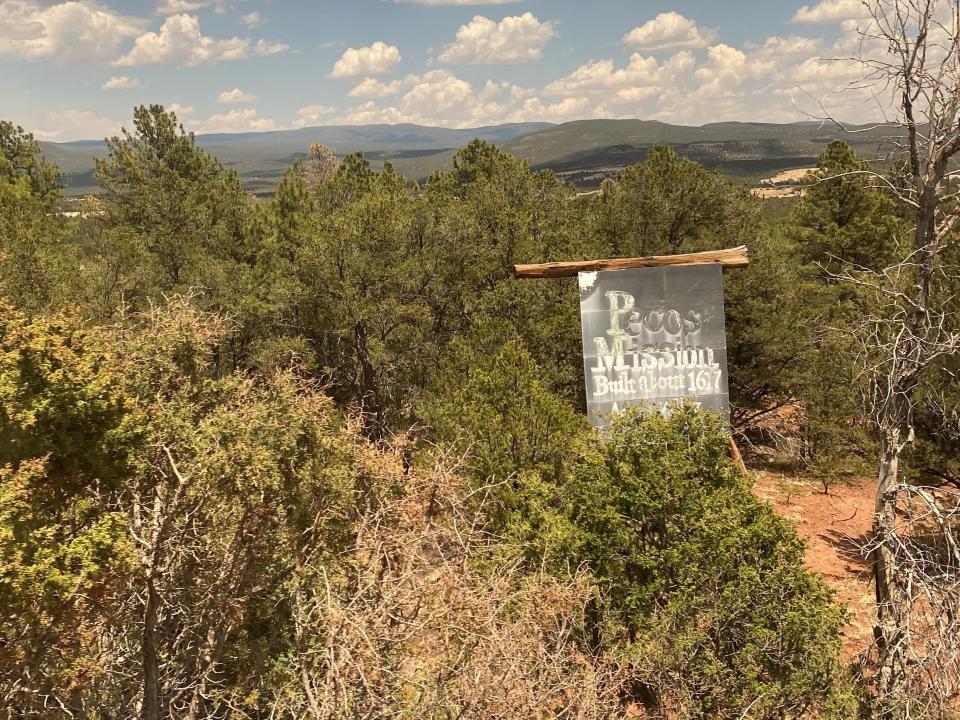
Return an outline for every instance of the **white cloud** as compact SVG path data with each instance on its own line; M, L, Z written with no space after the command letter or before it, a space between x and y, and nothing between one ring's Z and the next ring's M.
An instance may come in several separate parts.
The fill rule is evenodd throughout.
M800 84L813 83L825 83L850 82L863 78L863 66L859 61L848 59L840 59L822 58L814 56L807 58L800 63L791 71L790 76L793 81Z
M659 88L654 86L648 86L646 87L640 86L638 87L629 87L618 91L614 99L615 103L636 104L642 103L657 96L663 91Z
M589 62L565 77L548 84L543 91L544 96L557 96L576 99L589 98L596 109L596 117L650 117L663 108L676 104L696 116L702 109L692 109L689 102L684 106L682 98L692 98L697 88L695 73L697 64L694 54L688 50L680 50L661 63L653 57L633 52L627 65L620 68L610 59Z
M642 117L677 122L699 124L709 119L758 119L756 110L766 104L767 118L781 111L773 94L773 88L796 85L788 78L788 70L802 61L806 52L819 48L817 43L806 38L785 38L773 37L758 47L739 49L722 43L708 48L706 60L701 63L690 49L678 51L662 62L638 52L631 55L627 64L619 67L612 59L592 60L568 75L550 83L543 89L543 95L575 99L589 98L593 109L588 115L616 117ZM799 113L786 103L793 116L776 119L799 119Z
M545 103L539 98L532 98L526 101L522 106L507 117L506 121L518 122L529 121L542 121L559 123L577 119L590 118L597 118L605 116L606 112L589 99L581 97L582 98L566 98L554 104Z
M101 139L113 136L119 133L121 126L119 121L98 115L92 111L70 110L48 112L46 116L44 126L49 129L42 128L34 132L37 138L45 140L63 141L76 140Z
M811 6L803 6L797 10L792 19L793 22L802 23L821 23L834 22L851 19L860 19L870 16L861 0L822 0L815 5Z
M758 57L763 57L773 60L779 59L794 58L798 56L809 56L822 51L823 42L819 39L799 36L790 36L786 37L774 36L767 39L753 54Z
M544 46L555 34L554 24L550 21L540 22L530 11L521 15L504 17L499 23L479 15L458 29L455 42L444 49L438 58L445 62L472 64L509 64L540 60Z
M517 2L520 0L394 0L395 3L406 4L412 4L430 6L459 6L482 5L499 5Z
M699 96L717 97L736 89L755 69L744 52L727 44L719 44L708 49L708 63L696 71L694 76L701 82L697 92Z
M390 96L396 94L401 88L401 83L399 80L386 83L381 82L374 78L367 77L350 90L348 94L351 97L376 99Z
M170 15L194 12L212 6L217 13L224 13L228 7L226 0L159 0L157 4L156 12L161 15Z
M417 108L426 109L432 108L435 114L446 117L453 117L460 113L465 112L472 95L472 87L469 83L443 70L436 70L424 74L403 97L403 102L405 109L410 110Z
M259 56L267 56L282 53L287 51L291 48L288 44L277 41L267 41L263 39L258 39L253 47L253 54Z
M809 39L773 37L758 46L735 47L721 43L710 47L704 61L688 50L679 51L662 61L635 52L624 66L609 59L591 61L569 75L551 83L539 91L503 81L476 85L443 69L380 85L399 86L395 98L379 102L371 98L334 118L337 123L413 123L454 127L474 127L485 124L537 120L558 122L595 117L640 117L687 124L700 124L708 120L750 120L780 122L800 120L805 116L795 105L793 96L801 79L828 74L822 67L815 72L803 64L811 58L804 53L821 45ZM862 119L865 108L860 100L844 105L845 118ZM803 84L803 89L817 90L821 84Z
M674 11L662 13L640 26L634 28L624 36L623 42L636 50L653 51L700 48L707 47L716 36L716 30L699 28L695 22Z
M412 122L412 123L458 127L486 124L486 119L497 118L508 109L493 98L502 91L502 86L489 82L481 93L475 93L470 83L455 76L445 70L433 70L420 76L410 75L402 81L408 88L395 106L379 107L372 100L352 109L340 117L337 121L351 124Z
M329 115L336 111L336 107L315 104L302 107L297 111L297 119L292 122L294 127L304 127L318 125L322 123Z
M794 95L815 98L836 89L837 79L849 79L853 68L851 63L832 64L820 58L830 50L821 40L799 36L785 37L774 36L759 44L738 48L721 42L708 48L705 60L688 50L680 50L664 61L639 53L632 54L626 65L619 65L612 59L591 60L568 75L547 84L542 93L543 97L589 98L597 115L641 117L681 123L700 124L708 120L744 120L793 121L803 119L804 115L794 104ZM814 100L810 109L818 109ZM857 109L862 118L863 107Z
M348 48L334 66L333 70L329 73L328 78L345 78L366 75L372 76L384 74L396 66L402 60L399 50L396 46L388 45L380 40L369 46L358 48Z
M182 14L167 17L158 32L146 32L139 36L130 52L115 62L116 65L127 66L152 63L173 62L189 65L199 65L211 62L237 60L253 56L266 56L286 51L290 47L283 43L268 42L261 39L254 43L251 39L237 37L222 39L216 39L201 34L198 17Z
M259 117L256 108L243 108L212 115L206 119L196 123L195 131L199 133L234 133L268 131L281 129L273 119Z
M643 56L639 53L632 53L628 66L621 69L615 69L614 61L610 59L589 62L565 77L548 84L544 90L545 95L576 97L591 94L607 95L614 91L640 86L653 86L660 82L660 66L655 58ZM683 53L681 57L692 62L693 58L689 53Z
M144 24L141 20L121 15L94 0L82 0L48 4L41 4L32 0L0 0L0 56L9 56L21 59L51 59L63 63L78 63L109 60L115 57L121 43L141 33Z
M565 75L552 75L543 87L521 87L508 81L467 80L446 69L433 69L404 77L385 75L401 64L400 49L383 41L350 50L340 42L340 57L329 76L352 79L348 95L358 104L345 110L322 104L302 106L291 123L261 117L250 105L220 106L224 112L196 118L190 124L204 132L243 132L346 122L404 122L461 127L529 120L563 121L591 117L638 117L693 124L716 120L790 121L804 118L802 111L818 112L821 99L839 117L852 122L866 122L876 117L877 101L860 92L833 94L863 76L861 66L854 61L829 59L887 52L885 48L862 42L862 20L849 17L854 6L844 0L802 0L808 4L792 18L797 22L837 22L837 41L820 39L821 32L756 39L736 46L715 40L716 33L677 13L663 13L625 34L623 42L637 49L626 57L600 55ZM151 4L167 13L147 33L146 21L117 14L99 0L0 0L0 55L75 63L78 67L111 60L122 66L161 62L195 65L285 51L288 46L248 37L206 37L201 31L199 19L182 11L231 7L232 21L252 26L263 20L256 3L237 0L158 0ZM500 21L469 13L450 44L432 50L434 61L477 64L534 61L559 28L552 22L540 22L534 14L518 10ZM31 123L46 137L57 139L100 137L115 132L120 123L90 111L75 110L52 113ZM124 67L102 84L105 91L141 86L136 73ZM502 3L452 0L393 0L425 5L490 5ZM219 102L247 103L256 98L228 85ZM194 109L170 105L183 118Z
M240 20L245 26L252 29L264 24L265 21L260 12L254 11L241 16Z
M188 115L193 114L194 110L194 106L185 106L178 103L173 103L166 106L166 110L174 112L179 120L181 120Z
M396 107L381 107L371 100L349 110L335 119L336 124L375 124L386 123L390 124L404 122L418 122L410 118L405 118Z
M217 98L217 102L223 104L252 102L256 99L255 95L243 91L239 88L234 88L233 90L221 92Z
M404 122L451 127L472 127L501 122L515 122L546 119L558 122L607 114L593 100L583 97L568 97L552 103L542 101L533 89L523 88L506 81L488 81L479 89L445 70L434 70L421 75L409 75L400 82L404 90L400 98L393 104L382 106L371 100L353 108L335 119L339 123L359 124L368 123L399 123Z
M833 63L824 58L838 53L839 44L832 45L815 36L775 36L737 47L726 43L707 44L705 57L693 52L715 34L679 16L680 22L660 20L660 32L655 41L636 31L630 41L650 47L651 52L633 52L625 63L609 58L595 58L539 89L523 88L508 82L471 83L443 69L387 82L367 76L350 91L350 96L365 101L341 114L336 121L355 123L393 123L402 122L467 127L490 123L529 120L548 120L557 122L586 117L638 117L692 124L713 120L790 121L804 119L803 108L796 107L794 96L810 99L816 110L816 99L835 90L840 81L848 82L855 69L853 62ZM861 99L844 103L844 109L853 108L844 119L863 120L865 107ZM663 58L653 52L668 47L682 47ZM453 45L443 49L438 59L452 59ZM852 21L843 22L844 35L856 32ZM484 21L478 28L499 27L499 23Z
M110 90L131 89L141 87L141 83L139 79L133 78L123 75L119 76L111 76L101 87L102 90Z

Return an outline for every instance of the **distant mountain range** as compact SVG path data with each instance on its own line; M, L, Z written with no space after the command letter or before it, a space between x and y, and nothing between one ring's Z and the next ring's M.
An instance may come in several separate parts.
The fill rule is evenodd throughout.
M318 143L334 148L341 155L361 150L376 167L389 158L405 176L423 178L436 168L448 165L454 153L475 137L500 145L518 136L551 127L550 123L513 123L466 129L435 128L410 124L320 126L284 131L197 135L198 144L215 155L224 165L237 171L247 188L255 192L265 192L273 188L288 167L298 158L305 158L311 144ZM64 143L40 143L49 160L58 164L67 175L69 195L96 192L93 158L105 155L105 142L84 140Z
M285 131L199 135L196 140L226 166L236 170L249 190L268 194L292 162L305 156L311 143L320 143L333 148L341 155L361 150L376 168L388 159L404 176L421 180L437 169L449 167L455 152L476 137L501 146L505 151L527 160L534 169L549 169L581 187L593 187L630 164L641 161L653 145L664 142L694 160L752 182L782 170L812 165L830 139L843 138L866 157L875 157L889 130L857 128L862 131L851 135L835 127L811 123L777 124L728 122L696 126L681 126L642 120L584 120L555 125L547 123L515 123L467 129L436 128L409 124L381 125L320 126ZM63 143L42 142L44 154L67 174L69 195L96 192L93 158L105 154L104 141L78 141Z

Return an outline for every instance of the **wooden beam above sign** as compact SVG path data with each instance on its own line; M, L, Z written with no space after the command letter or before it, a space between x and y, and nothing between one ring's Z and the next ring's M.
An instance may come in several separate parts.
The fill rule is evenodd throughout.
M718 263L726 269L746 267L749 263L748 247L740 246L735 248L677 255L606 259L596 260L513 265L515 277L519 279L544 279L576 276L579 272L587 272L647 267L658 267Z

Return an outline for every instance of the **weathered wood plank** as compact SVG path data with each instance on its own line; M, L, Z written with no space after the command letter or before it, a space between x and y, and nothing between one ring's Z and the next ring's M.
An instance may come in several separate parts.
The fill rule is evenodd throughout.
M646 267L662 267L669 266L719 263L725 268L741 268L749 265L749 255L747 246L740 246L735 248L677 255L605 259L596 260L531 264L519 264L514 266L515 277L519 279L539 279L571 277L582 271L586 272Z

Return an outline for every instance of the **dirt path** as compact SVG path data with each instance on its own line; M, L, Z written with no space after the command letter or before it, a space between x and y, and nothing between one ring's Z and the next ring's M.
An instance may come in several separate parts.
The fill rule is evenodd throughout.
M860 480L830 488L830 494L824 494L820 483L764 472L754 472L757 494L773 504L777 511L796 525L799 533L808 543L806 561L809 568L821 574L835 591L839 601L846 605L850 613L848 624L844 630L844 657L851 660L870 645L874 600L869 567L858 551L858 543L870 530L874 503L875 481Z

